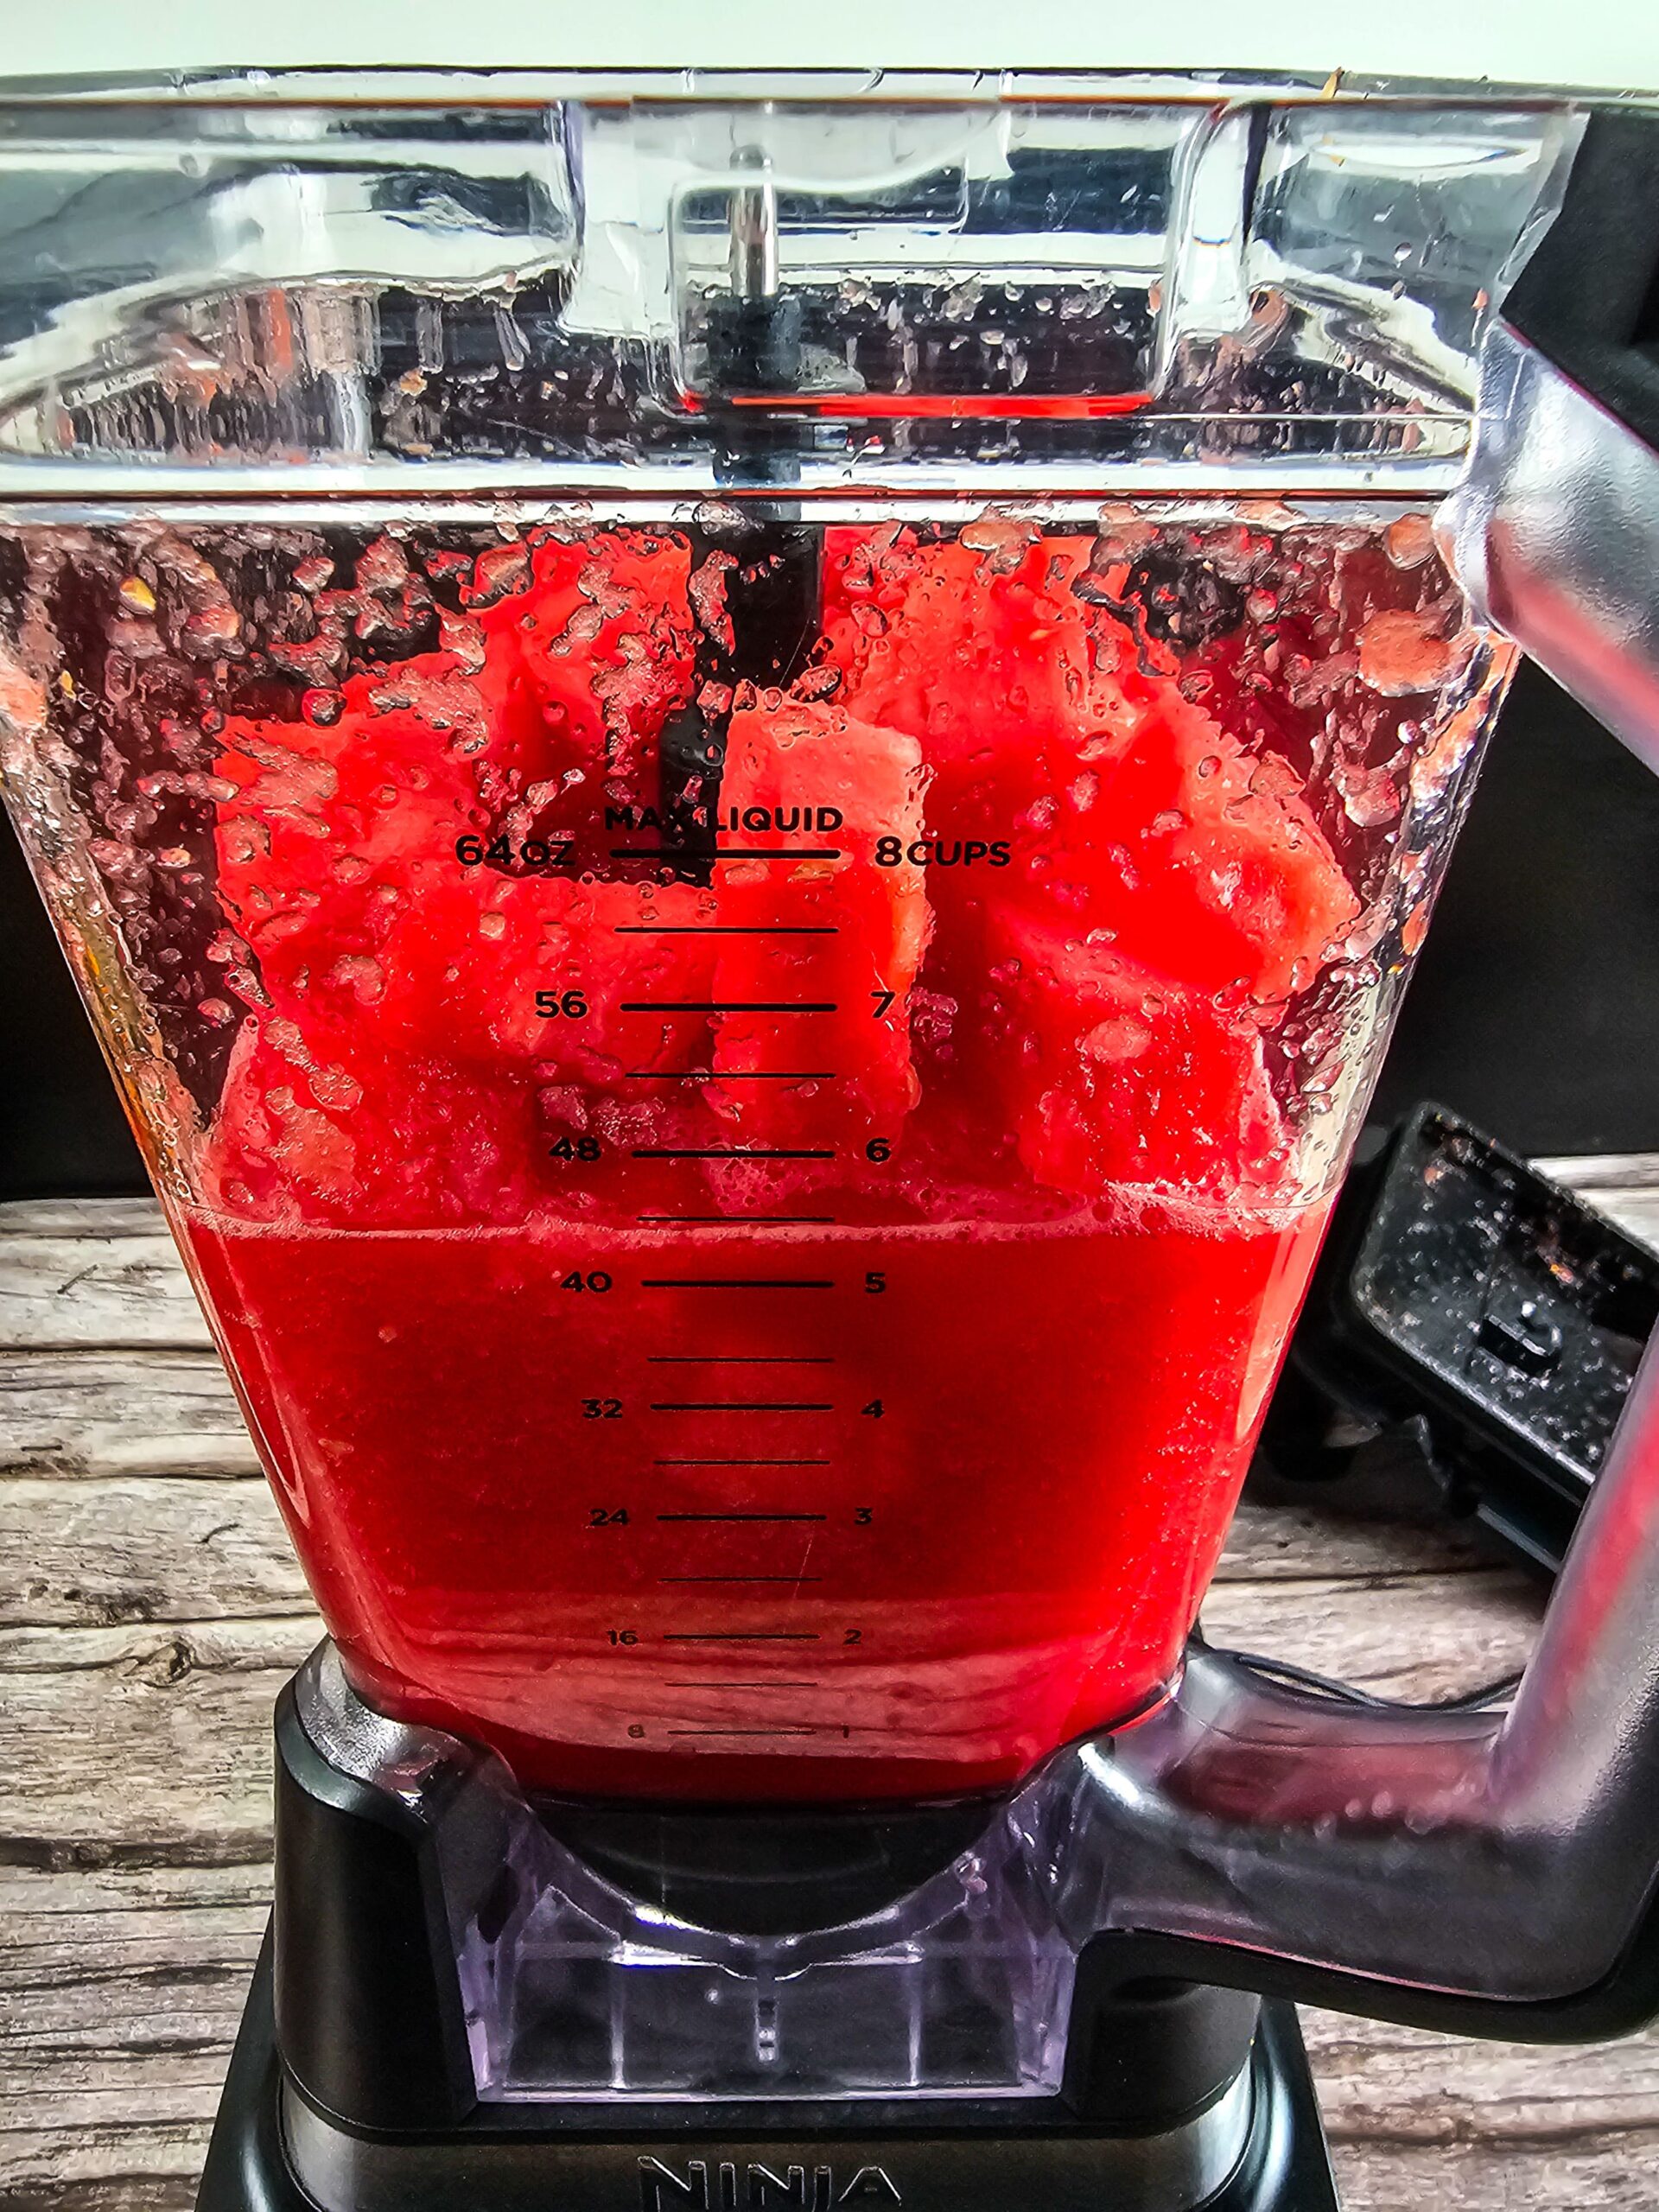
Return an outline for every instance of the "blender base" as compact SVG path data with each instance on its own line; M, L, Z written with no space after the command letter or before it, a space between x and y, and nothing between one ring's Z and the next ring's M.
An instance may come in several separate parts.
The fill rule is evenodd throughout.
M276 2048L269 1940L257 1967L198 2194L196 2212L834 2212L901 2207L911 2212L1338 2212L1338 2201L1313 2088L1294 2006L1265 2002L1248 2070L1222 2104L1248 2097L1252 2108L1243 2153L1218 2186L1205 2180L1207 2116L1165 2135L1132 2136L1084 2127L1074 2131L952 2129L948 2100L918 2104L913 2128L861 2126L857 2103L829 2107L809 2136L766 2132L762 2116L714 2130L706 2109L691 2104L605 2137L562 2127L553 2106L533 2133L472 2125L445 2136L358 2135L321 2116L285 2082ZM1230 2134L1237 2117L1216 2107L1219 2125Z

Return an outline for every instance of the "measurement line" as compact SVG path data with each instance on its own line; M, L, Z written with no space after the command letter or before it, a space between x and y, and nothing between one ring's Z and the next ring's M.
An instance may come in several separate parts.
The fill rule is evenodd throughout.
M654 1466L728 1469L744 1467L827 1467L833 1463L827 1458L661 1458L652 1460ZM683 1516L658 1516L658 1519L713 1519L752 1517L741 1514L734 1516L690 1514ZM826 1516L811 1514L798 1516L756 1516L753 1517L822 1519Z
M662 1355L647 1356L647 1363L656 1364L835 1364L835 1356Z
M770 860L836 859L842 857L842 849L825 848L820 849L702 848L690 846L659 849L632 848L610 849L610 857L615 860L641 859L649 861L713 862L753 859Z
M622 1001L619 1010L625 1012L720 1013L733 1012L825 1014L838 1012L838 1002L817 1001Z
M648 1214L636 1217L641 1225L721 1225L733 1224L753 1225L835 1225L836 1217L825 1216L778 1216L709 1214L676 1216Z
M697 1411L725 1411L751 1413L760 1411L804 1412L834 1410L830 1402L651 1402L649 1410L677 1413Z
M671 1728L665 1732L670 1738L766 1738L808 1737L818 1732L814 1726L781 1725L774 1727L757 1729Z
M616 934L692 934L785 936L839 934L839 925L613 925Z
M828 1519L827 1514L817 1512L775 1512L738 1510L734 1511L693 1511L659 1513L655 1517L658 1522L822 1522ZM660 1462L656 1464L736 1465L772 1464L761 1462L711 1463ZM824 1462L780 1463L781 1464L828 1464Z
M626 1078L692 1082L731 1082L752 1080L838 1080L836 1071L818 1070L798 1071L662 1071L636 1070L626 1071Z
M780 1642L804 1642L822 1640L817 1631L697 1632L664 1632L663 1640L698 1643L744 1643Z
M684 1159L706 1160L831 1160L836 1156L833 1149L815 1149L728 1147L691 1148L642 1147L631 1149L630 1156L638 1160L664 1160Z
M674 1688L723 1690L781 1690L794 1691L816 1689L823 1686L820 1681L788 1681L773 1679L770 1680L743 1681L702 1681L672 1683Z
M641 1279L641 1287L661 1287L680 1289L732 1288L747 1290L828 1290L836 1287L833 1279L791 1279L772 1278L753 1279L720 1278L708 1279Z

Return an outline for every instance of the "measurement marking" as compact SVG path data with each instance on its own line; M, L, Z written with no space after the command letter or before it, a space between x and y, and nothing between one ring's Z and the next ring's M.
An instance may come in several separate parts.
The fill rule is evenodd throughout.
M693 934L784 936L839 934L839 925L613 925L614 934Z
M688 1585L779 1584L794 1586L802 1584L820 1582L823 1577L804 1575L682 1575L663 1576L657 1579L661 1585Z
M834 1410L831 1402L677 1402L650 1403L649 1410L677 1413L696 1411L728 1411L749 1413L761 1411L804 1412Z
M653 1466L712 1468L765 1467L827 1467L832 1463L828 1458L746 1458L741 1459L669 1458L652 1459ZM745 1516L700 1515L694 1514L682 1516L662 1516L658 1518L721 1519L749 1517ZM760 1518L782 1517L786 1518L820 1519L826 1517L821 1515L780 1516L756 1516Z
M725 1013L736 1012L825 1014L838 1011L838 1002L812 1001L622 1001L619 1010L626 1012Z
M655 1364L833 1364L836 1361L833 1356L652 1355L647 1357L647 1363Z
M674 1683L674 1688L723 1690L781 1690L794 1691L816 1689L823 1686L820 1681L786 1681L774 1680L741 1681L702 1681Z
M779 1071L626 1071L626 1079L644 1079L685 1082L728 1082L753 1080L838 1080L835 1071L817 1070Z
M780 1725L776 1727L760 1729L671 1728L665 1732L670 1738L764 1738L806 1737L819 1732L810 1726Z
M632 1149L629 1156L640 1160L665 1160L683 1159L703 1160L832 1160L835 1156L834 1149L813 1149L727 1147L723 1147L683 1148L644 1147Z
M804 1642L822 1640L817 1631L698 1632L664 1632L663 1640L698 1643L744 1643L777 1642Z
M641 1225L698 1225L702 1224L787 1225L834 1225L836 1217L812 1216L777 1216L709 1214L691 1216L665 1216L649 1214L636 1217Z
M660 1522L822 1522L828 1519L827 1514L815 1512L773 1512L738 1510L727 1512L709 1511L693 1511L659 1513L654 1517ZM705 1462L660 1462L656 1464L736 1465L775 1464L762 1462L712 1463ZM776 1464L828 1464L823 1462Z
M665 861L721 861L753 859L778 860L838 859L842 857L842 849L784 849L730 848L720 849L690 846L663 849L629 848L610 849L610 857L616 860L639 859Z

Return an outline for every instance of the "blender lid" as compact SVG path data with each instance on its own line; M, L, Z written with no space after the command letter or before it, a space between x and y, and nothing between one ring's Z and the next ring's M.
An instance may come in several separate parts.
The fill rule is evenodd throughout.
M501 0L488 10L459 9L448 0L341 8L332 0L296 0L278 12L226 10L219 0L178 0L163 10L135 10L110 0L85 0L74 9L22 10L7 29L6 77L12 85L43 77L153 78L159 73L329 68L507 70L601 69L837 71L873 79L876 65L889 73L883 92L897 92L891 72L1112 72L1166 79L1192 71L1293 79L1313 88L1336 83L1506 85L1624 92L1659 89L1659 12L1618 0L1589 0L1567 12L1544 0L1479 0L1450 10L1436 0L1396 0L1390 7L1334 10L1319 0L1245 11L1230 0L1188 0L1174 24L1159 13L1051 8L1011 17L1001 0L961 0L947 11L932 0L846 0L836 10L757 10L751 0L709 0L692 11L671 0L624 0L601 11L550 10L537 0Z
M1555 209L1591 97L1303 75L671 70L187 69L163 76L58 79L0 100L0 494L33 499L188 493L405 491L683 498L774 481L780 453L804 493L1048 497L1445 493L1462 473L1484 336L1516 267Z

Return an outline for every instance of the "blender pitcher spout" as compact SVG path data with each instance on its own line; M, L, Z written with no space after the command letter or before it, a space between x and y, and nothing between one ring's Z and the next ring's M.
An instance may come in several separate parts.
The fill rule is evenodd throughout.
M1645 1358L1612 1451L1553 1599L1539 1645L1506 1714L1414 1709L1357 1713L1268 1682L1225 1656L1196 1646L1172 1700L1139 1727L1073 1745L1029 1788L1013 1812L1051 1884L1056 1913L1073 1945L1103 1944L1120 1974L1176 1973L1433 2027L1544 2041L1624 2032L1650 2015L1659 1970L1659 1846L1653 1823L1659 1744L1659 1347Z

